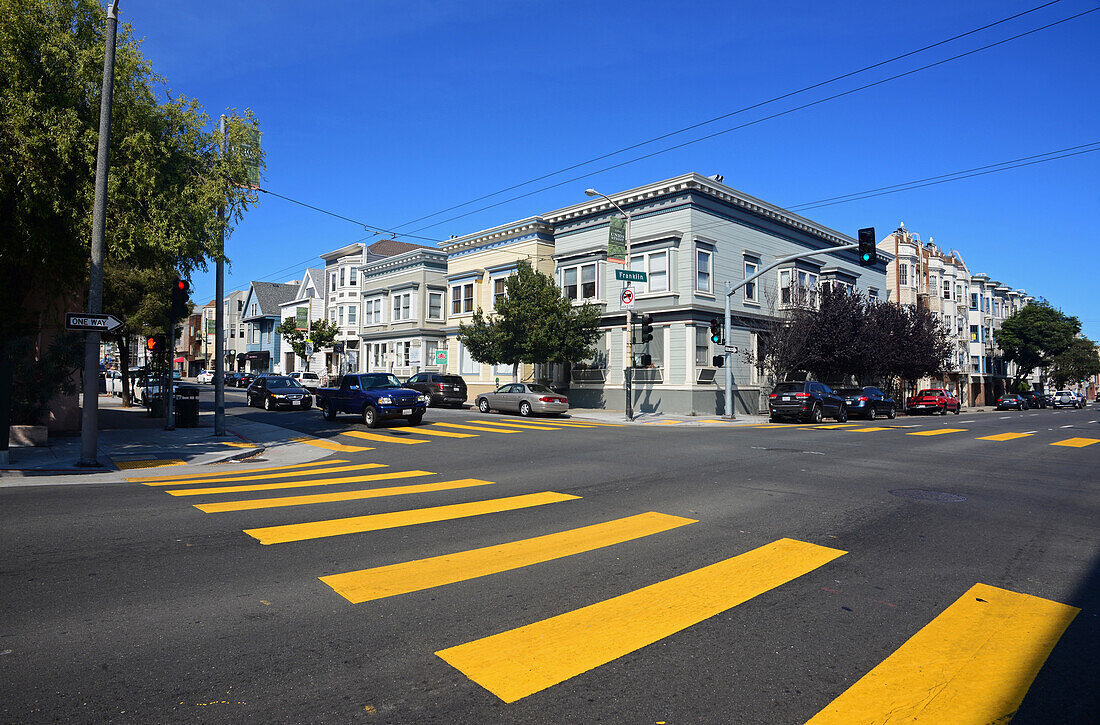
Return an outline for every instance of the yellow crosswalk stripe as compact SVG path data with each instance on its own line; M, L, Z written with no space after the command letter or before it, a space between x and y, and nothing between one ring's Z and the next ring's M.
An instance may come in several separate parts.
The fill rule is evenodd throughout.
M348 501L420 493L427 493L493 484L493 482L477 479L461 479L428 484L412 485L322 494L221 502L195 505L196 508L206 513L216 513L302 505Z
M437 422L432 424L432 425L465 430L474 430L483 432L504 433L517 433L522 432L517 430L508 430L504 429L480 426L464 425L441 422Z
M1027 690L1059 638L1079 610L1060 603L977 583L930 623L815 716L806 725L901 722L915 723L1007 723L1020 705Z
M506 702L513 702L609 662L685 629L820 567L846 552L790 539L782 539L729 559L598 603L525 626L436 652L439 657Z
M620 424L594 421L576 418L565 419L559 418L555 418L554 421L555 425L572 425L585 426L608 427L625 427L624 424Z
M960 432L966 432L967 429L962 429L944 428L944 429L921 431L917 431L906 433L906 435L921 436L935 436Z
M424 439L408 438L396 435L371 433L355 430L340 431L340 435L344 435L374 441L405 444L426 443L430 441Z
M152 482L143 482L142 485L159 487L160 486L180 485L200 483L215 483L239 481L275 479L317 475L331 473L340 473L382 467L386 467L386 464L374 463L366 463L322 468L316 468L297 471L258 473L250 475L244 473L234 476L220 475L216 477L206 477L202 475L194 477L176 477L172 479Z
M508 428L514 428L536 430L561 430L561 427L556 427L547 425L526 423L516 423L492 421L467 421L472 423L476 423L480 425L497 426Z
M858 428L845 430L845 432L865 433L866 432L875 432L891 430L893 428L887 427L864 427Z
M1096 443L1100 443L1100 439L1096 439L1077 437L1072 438L1050 444L1050 445L1070 447L1085 447Z
M454 583L557 559L666 531L695 522L695 520L653 512L633 516L543 536L392 565L320 577L323 581L353 604Z
M243 532L266 545L380 530L404 526L443 521L514 510L576 499L580 496L550 492L535 493L474 502L314 522L249 529Z
M1007 432L988 436L978 437L977 440L1001 441L1000 442L1031 436L1031 433L1017 433Z
M416 428L416 434L428 435L440 437L457 438L461 438L478 437L478 434L468 433L460 433L449 431L442 431L423 426Z
M813 426L813 429L839 429L856 427L860 424L831 424L829 425L817 425Z
M417 470L411 471L401 471L341 478L247 485L217 487L194 489L170 489L165 492L171 495L179 497L188 496L218 494L294 488L300 488L395 479L432 475L437 475L432 472Z
M347 460L324 460L292 465L243 470L228 471L220 473L203 474L203 476L209 478L240 475L244 473L260 473L281 470L285 470L326 465L349 463ZM171 481L179 478L178 474L173 476L137 477L127 477L126 480L132 482L159 481Z
M373 447L353 446L319 438L298 437L290 439L293 442L297 442L332 451L347 453L361 452L375 450Z

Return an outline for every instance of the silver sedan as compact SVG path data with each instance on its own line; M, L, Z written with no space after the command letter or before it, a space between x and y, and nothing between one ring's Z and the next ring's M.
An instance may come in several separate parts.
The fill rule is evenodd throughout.
M567 397L541 384L529 383L510 383L502 386L495 391L479 395L475 402L481 412L487 413L492 410L516 412L523 416L530 416L534 414L561 414L569 410Z

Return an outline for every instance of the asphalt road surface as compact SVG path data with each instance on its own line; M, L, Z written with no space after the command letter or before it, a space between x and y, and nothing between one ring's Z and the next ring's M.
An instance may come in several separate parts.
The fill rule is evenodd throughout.
M916 715L935 723L1003 722L1017 710L1013 723L1093 723L1098 703L1100 410L1046 410L851 422L847 426L577 425L580 421L432 409L419 429L398 422L370 432L352 415L326 423L317 411L266 412L238 405L244 391L229 391L230 416L247 415L340 450L305 467L265 471L263 460L219 466L175 482L1 488L3 531L0 719L8 722L723 723L881 722Z

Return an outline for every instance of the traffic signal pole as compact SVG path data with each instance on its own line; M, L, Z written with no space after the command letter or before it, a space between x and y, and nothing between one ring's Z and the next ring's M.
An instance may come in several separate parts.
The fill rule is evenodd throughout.
M724 305L724 323L725 345L729 345L732 332L731 307L731 300L734 294L742 288L776 267L791 261L860 248L860 244L857 243L800 253L781 258L763 268L751 276L734 285L727 281ZM723 419L734 420L732 391L733 385L732 360L732 353L724 352L725 382Z

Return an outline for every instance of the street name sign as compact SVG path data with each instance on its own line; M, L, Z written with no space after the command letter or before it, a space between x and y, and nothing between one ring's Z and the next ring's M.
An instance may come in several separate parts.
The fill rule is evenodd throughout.
M620 309L632 309L634 306L634 293L633 289L629 287L622 288L620 299Z
M615 280L622 281L645 282L647 281L647 273L643 271L616 269L615 272Z
M124 322L109 314L97 314L70 312L65 315L65 326L67 330L89 332L114 332L122 326Z

